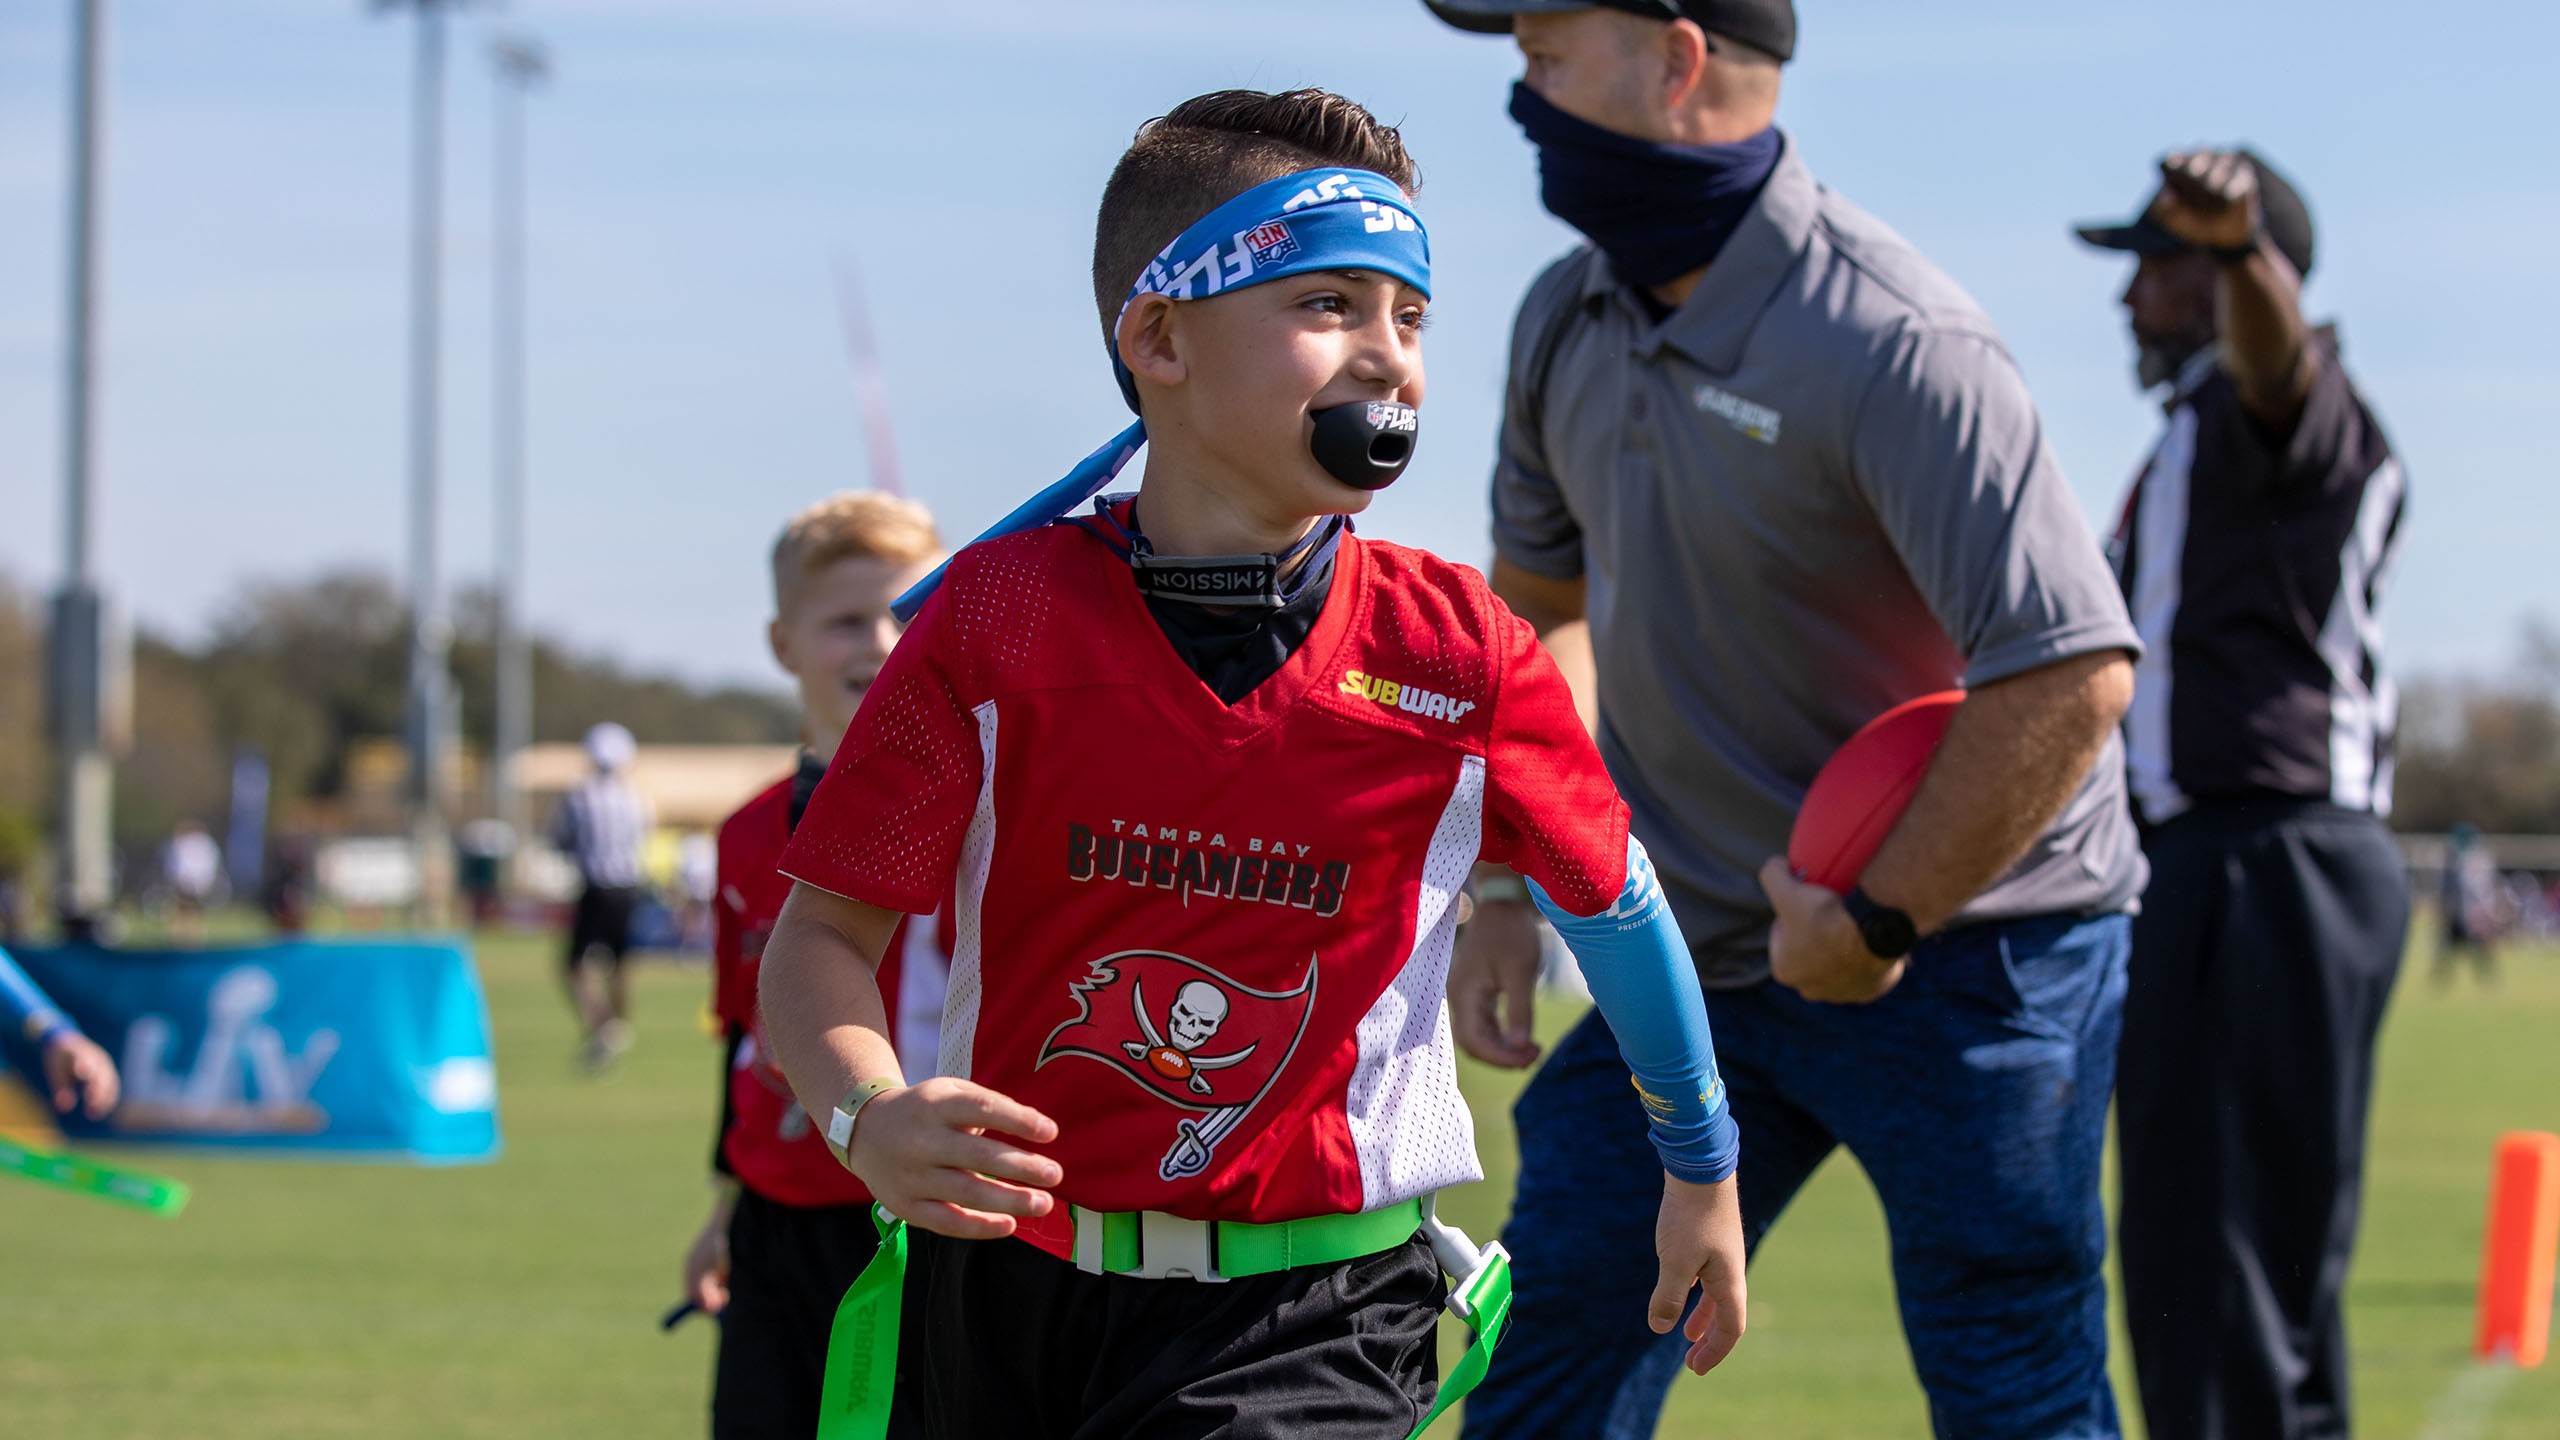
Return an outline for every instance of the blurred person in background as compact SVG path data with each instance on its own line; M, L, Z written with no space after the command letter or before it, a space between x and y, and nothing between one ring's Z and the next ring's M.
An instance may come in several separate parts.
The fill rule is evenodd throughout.
M2345 371L2335 330L2306 324L2299 293L2315 257L2311 215L2296 189L2263 158L2241 149L2170 154L2137 218L2077 230L2087 244L2138 257L2122 301L2138 351L2138 384L2161 395L2165 431L2134 482L2112 547L2120 580L2146 646L2125 728L2130 779L2153 875L2138 919L2119 1070L2120 1242L2127 1321L2148 1431L2155 1440L2321 1440L2350 1434L2348 1358L2341 1299L2359 1212L2375 1035L2402 958L2411 903L2404 863L2387 828L2398 695L2384 668L2377 608L2401 534L2406 480L2381 427Z
M2539 940L2549 937L2551 926L2544 891L2538 879L2528 872L2500 873L2495 893L2499 908L2500 923L2495 934L2502 940Z
M1744 1153L1738 1176L1746 1237L1755 1248L1835 1148L1853 1152L1887 1213L1902 1326L1939 1435L1969 1437L2113 1437L2100 1167L2132 905L2143 878L2113 739L2130 687L2134 630L2011 356L1978 304L1903 238L1818 181L1775 117L1797 27L1789 0L1430 0L1461 28L1512 32L1526 65L1511 111L1538 149L1544 204L1592 242L1540 275L1518 314L1494 484L1494 589L1586 685L1596 663L1598 739L1696 959ZM1594 1013L1557 1045L1516 1105L1521 1177L1504 1242L1515 1258L1515 1328L1464 1416L1469 1440L1651 1435L1681 1351L1633 1320L1654 1277L1653 1215L1660 1182L1616 1034ZM1912 806L1847 896L1799 881L1779 856L1815 772L1858 727L1899 703L1962 685L1969 692ZM1457 945L1448 986L1455 1038L1489 1064L1529 1064L1538 932L1518 876L1479 866L1476 914Z
M637 753L633 734L620 724L605 721L589 729L583 743L593 773L563 798L553 816L550 837L555 846L574 861L581 879L564 958L565 983L584 1030L581 1059L592 1072L609 1067L632 1043L626 963L632 944L633 916L642 894L644 847L655 820L649 802L628 776Z
M2494 941L2499 929L2502 882L2489 851L2480 842L2476 828L2459 822L2447 833L2445 857L2438 884L2439 935L2431 976L2439 989L2451 986L2458 963L2468 957L2484 987L2493 986L2497 980Z
M790 1092L767 1047L755 997L762 950L793 884L775 866L857 709L903 630L888 606L943 558L930 513L913 501L878 493L846 493L814 504L792 519L771 552L775 613L767 635L774 659L796 681L805 742L796 770L741 806L719 829L712 908L714 1009L726 1036L711 1208L682 1265L687 1299L722 1322L711 1411L713 1440L805 1440L817 1430L828 1339L837 1304L877 1248L868 1189L839 1162ZM910 1080L933 1074L948 934L931 916L907 920L890 942L877 979L901 1019L921 1008L923 1045L897 1044ZM910 1411L898 1410L889 1430L897 1438L921 1434Z
M172 932L181 943L200 943L204 937L206 912L218 902L225 879L221 847L199 822L188 818L179 822L163 851L163 878L172 905Z
M677 851L676 884L679 902L676 920L680 948L695 954L710 949L712 924L711 907L717 891L717 842L714 835L692 831L681 838Z
M283 936L299 936L307 929L316 880L317 846L312 836L299 830L279 833L272 842L268 862L263 868L263 885L260 902L272 927Z
M47 1096L58 1111L68 1115L77 1107L92 1119L102 1119L116 1107L120 1091L118 1072L109 1056L75 1026L27 976L5 949L0 949L0 1026L16 1029L38 1049Z
M514 831L504 820L483 816L464 825L457 839L458 876L474 928L486 928L497 922L504 895L504 868L515 847Z
M64 944L99 947L113 943L121 929L113 913L113 900L93 910L84 905L72 885L65 867L57 866L53 886L53 907ZM112 897L122 892L123 865L121 852L110 850L108 896Z
M34 826L13 816L0 816L0 949L25 943L27 920L26 879L36 847Z

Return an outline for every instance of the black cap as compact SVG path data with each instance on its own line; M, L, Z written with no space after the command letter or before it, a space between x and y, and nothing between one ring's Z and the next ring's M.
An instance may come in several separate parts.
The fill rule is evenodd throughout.
M1797 33L1793 0L1423 0L1428 9L1444 21L1458 28L1479 33L1508 33L1515 15L1557 13L1603 6L1666 21L1687 18L1713 34L1728 37L1785 61L1792 60Z
M2257 179L2263 230L2300 276L2309 277L2315 253L2313 225L2307 206L2295 188L2263 158L2244 148L2237 153L2248 163ZM2196 248L2148 218L2149 197L2143 212L2130 222L2085 224L2075 227L2078 237L2091 246L2140 254L2167 254Z

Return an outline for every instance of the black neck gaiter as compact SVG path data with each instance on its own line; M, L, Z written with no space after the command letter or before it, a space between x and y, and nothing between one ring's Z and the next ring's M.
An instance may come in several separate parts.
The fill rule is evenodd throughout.
M1567 114L1522 83L1515 85L1509 112L1539 151L1543 205L1606 253L1620 279L1638 286L1657 286L1702 268L1715 258L1748 213L1782 153L1783 141L1775 126L1734 144L1694 146L1663 144L1621 134Z

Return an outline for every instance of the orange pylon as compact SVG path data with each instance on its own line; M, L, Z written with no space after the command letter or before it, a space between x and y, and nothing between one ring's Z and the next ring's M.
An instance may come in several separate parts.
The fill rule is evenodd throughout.
M2513 1131L2502 1135L2497 1146L2483 1260L2475 1354L2482 1360L2506 1360L2522 1368L2539 1365L2547 1352L2554 1291L2555 1257L2560 1257L2560 1133Z

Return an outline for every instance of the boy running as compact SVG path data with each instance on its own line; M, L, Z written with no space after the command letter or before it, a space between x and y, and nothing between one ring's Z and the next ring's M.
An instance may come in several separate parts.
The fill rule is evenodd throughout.
M712 1407L713 1440L806 1440L816 1430L829 1327L838 1299L867 1264L877 1244L866 1187L837 1163L774 1067L755 1008L758 963L790 884L775 867L837 745L904 627L890 614L891 601L942 557L931 515L913 501L875 493L847 493L819 502L795 516L772 549L775 616L767 634L775 660L797 680L806 744L798 769L743 805L719 830L714 903L714 1010L727 1036L712 1212L685 1255L686 1298L722 1320ZM913 1068L929 1075L945 950L936 951L937 928L929 918L902 926L887 947L878 977L881 992L920 1012L926 1040ZM902 1415L894 1434L917 1434Z
M1559 673L1473 570L1350 535L1348 521L1411 455L1429 246L1405 196L1414 174L1398 134L1339 96L1307 91L1205 95L1142 129L1106 187L1096 228L1095 291L1124 392L1142 421L1013 518L1030 528L964 550L882 674L782 861L794 879L762 980L770 1033L797 1094L899 1225L840 1317L830 1393L877 1394L899 1319L857 1305L912 1241L907 1371L925 1430L938 1437L1405 1437L1433 1407L1434 1321L1452 1271L1479 1343L1451 1390L1468 1384L1505 1301L1481 1282L1501 1269L1429 1218L1432 1192L1481 1178L1441 997L1461 886L1479 855L1520 868L1576 950L1638 1078L1666 1170L1652 1326L1668 1333L1701 1282L1688 1361L1702 1372L1729 1352L1745 1320L1734 1139L1689 958ZM875 975L901 914L930 908L955 886L955 943L937 1079L904 1084ZM1041 524L1096 492L1145 443L1145 488L1071 525Z

